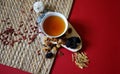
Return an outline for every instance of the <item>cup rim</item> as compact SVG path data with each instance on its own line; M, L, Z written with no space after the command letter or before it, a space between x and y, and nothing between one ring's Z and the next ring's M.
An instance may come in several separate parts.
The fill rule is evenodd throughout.
M45 13L45 16L44 16L41 23L39 24L41 24L41 28L44 34L51 38L56 38L62 36L64 33L65 35L66 30L67 32L68 26L68 22L65 16L62 14L58 12L49 12ZM49 17L51 16L58 16L64 20L65 24L65 30L60 34L56 36L52 36L46 33L43 28L44 21Z

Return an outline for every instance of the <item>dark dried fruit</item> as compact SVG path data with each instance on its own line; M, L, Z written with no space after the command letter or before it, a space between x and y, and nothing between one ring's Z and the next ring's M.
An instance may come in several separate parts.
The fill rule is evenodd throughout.
M68 32L69 34L72 33L72 29L70 28L68 28Z
M70 37L72 38L68 38L65 44L68 48L69 47L73 49L77 48L77 44L81 42L79 38L80 37Z
M79 38L80 37L72 37L72 40L76 43L80 43L81 42Z
M72 42L72 40L68 39L65 44L67 47L71 47L70 46Z
M72 42L70 46L70 48L75 49L77 47L77 43L73 42Z
M52 58L54 56L52 52L48 52L45 57L48 58Z

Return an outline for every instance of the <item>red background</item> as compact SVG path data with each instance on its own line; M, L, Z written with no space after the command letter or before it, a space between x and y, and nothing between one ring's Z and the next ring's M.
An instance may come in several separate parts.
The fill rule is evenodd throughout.
M120 9L120 1L118 0L74 0L73 6L69 19L69 21L77 31L81 37L83 41L83 46L82 51L85 51L87 54L90 60L90 63L87 68L81 69L78 68L72 61L71 55L73 53L63 48L58 51L62 51L64 54L64 56L57 55L57 56L51 71L51 74L120 74L120 53L119 55L120 49ZM15 69L1 65L0 66L0 74L30 74L26 72L25 72Z

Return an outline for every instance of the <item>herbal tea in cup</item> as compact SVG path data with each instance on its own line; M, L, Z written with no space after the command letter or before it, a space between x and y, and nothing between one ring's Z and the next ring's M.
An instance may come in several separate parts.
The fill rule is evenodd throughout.
M62 36L67 30L68 26L68 24L67 20L63 14L56 12L48 12L48 14L47 12L43 18L42 22L41 23L41 28L43 32L44 33L48 36L50 37L54 37L54 38Z

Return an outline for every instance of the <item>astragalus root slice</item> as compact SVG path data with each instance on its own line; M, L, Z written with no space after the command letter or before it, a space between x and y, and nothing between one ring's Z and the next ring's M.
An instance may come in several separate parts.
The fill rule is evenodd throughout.
M85 67L87 67L87 66L89 62L89 60L86 54L87 53L80 52L82 53L77 52L73 54L72 55L72 61L74 61L77 66L82 69Z

